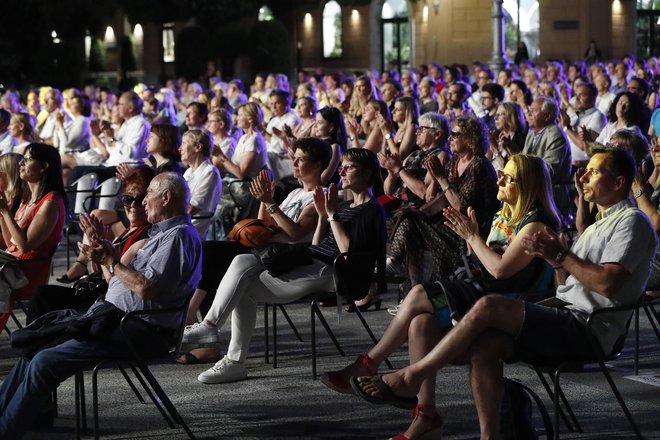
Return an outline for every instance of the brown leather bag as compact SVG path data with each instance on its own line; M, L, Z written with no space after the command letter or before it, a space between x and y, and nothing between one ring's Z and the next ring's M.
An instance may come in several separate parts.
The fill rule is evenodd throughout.
M277 233L280 229L277 225L268 225L259 219L250 218L242 220L236 223L228 235L229 239L240 242L244 246L251 248L256 248L265 246L276 232Z

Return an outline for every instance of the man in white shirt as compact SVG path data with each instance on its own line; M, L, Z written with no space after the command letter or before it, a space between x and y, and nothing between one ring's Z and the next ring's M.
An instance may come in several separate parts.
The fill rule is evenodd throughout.
M51 145L54 143L54 136L56 125L56 118L59 110L62 109L63 98L61 92L57 89L52 88L45 94L45 110L48 112L48 116L44 122L40 127L37 127L37 133L44 143ZM65 117L64 124L66 125L71 119L70 115L66 112L64 112Z
M7 152L11 152L14 145L14 140L9 132L8 128L11 117L11 114L6 110L0 108L0 154L3 154Z
M284 125L293 128L300 123L300 119L290 108L290 94L282 90L273 90L270 94L270 107L272 116L266 128L266 132L264 136L268 144L269 167L273 172L275 180L279 181L284 178L293 175L293 164L289 156L283 141L278 136L274 134L273 129L284 131Z
M598 95L596 101L596 106L603 114L607 115L610 107L616 96L615 94L610 91L611 83L611 79L608 75L604 73L600 73L594 77L594 83L598 91Z
M143 103L140 97L134 91L129 91L122 94L118 102L119 110L125 120L115 135L114 131L109 124L102 128L106 136L106 146L108 150L108 156L104 164L106 166L114 166L124 162L134 162L146 157L146 140L150 131L150 126L149 122L145 120L142 114L142 107Z
M486 113L483 109L481 99L482 89L485 84L493 83L494 79L493 71L487 68L483 68L478 72L476 77L478 89L474 91L468 99L468 103L470 107L478 118L484 117Z
M583 166L589 159L588 145L586 139L596 139L605 126L607 122L606 116L595 107L597 92L596 86L590 83L583 83L575 87L575 111L568 112L562 109L560 112L560 124L563 128L569 140L573 165L579 167ZM580 135L580 131L586 131L584 135Z
M222 192L222 180L217 168L211 164L209 160L213 143L212 135L206 129L192 129L183 134L182 143L179 149L182 162L188 167L183 176L189 185L191 195L188 212L192 217L192 224L197 230L202 240L206 238L208 228L221 196Z
M502 397L502 361L550 359L555 360L579 359L587 353L593 353L590 335L586 329L586 316L594 310L635 304L645 287L649 272L650 262L657 245L656 234L647 217L630 202L629 195L635 172L635 161L624 149L605 148L595 151L584 174L580 179L580 189L586 200L595 204L599 212L597 221L583 232L570 249L559 236L549 229L522 237L521 245L528 254L545 260L556 269L558 284L556 296L566 303L565 307L551 307L498 295L487 295L480 299L425 357L400 371L376 377L359 377L354 387L357 394L377 403L400 403L398 399L416 395L424 378L436 375L438 369L469 356L471 364L470 375L472 390L481 428L481 438L497 438L499 432L500 408ZM610 353L617 339L625 334L629 313L601 315L593 325L591 334L596 338L604 353ZM386 396L377 387L391 391L392 396Z
M100 146L100 154L106 158L101 166L78 166L72 169L70 181L73 182L87 173L94 172L98 175L100 182L115 176L115 167L121 163L130 162L138 162L147 156L146 147L146 141L150 132L150 125L142 115L142 101L138 94L132 91L126 91L120 97L117 106L124 121L116 133L108 121L102 121L98 124L91 124L91 144Z

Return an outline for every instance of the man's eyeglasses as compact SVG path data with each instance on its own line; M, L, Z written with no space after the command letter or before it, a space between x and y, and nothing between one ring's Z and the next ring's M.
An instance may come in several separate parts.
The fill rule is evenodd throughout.
M120 201L123 206L131 206L134 202L139 206L141 206L144 199L145 199L146 195L140 195L134 196L127 194L124 194L120 195Z
M506 184L516 183L516 179L510 175L507 174L500 170L498 170L497 173L498 180L504 180L502 181Z
M436 129L433 127L422 126L418 126L416 129L416 133L422 133L425 131L432 131Z

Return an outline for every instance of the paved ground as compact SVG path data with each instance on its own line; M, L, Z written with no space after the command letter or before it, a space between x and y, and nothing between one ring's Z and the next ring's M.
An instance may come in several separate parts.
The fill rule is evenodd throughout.
M219 439L384 439L402 431L407 424L407 413L393 408L370 405L355 397L336 394L311 378L309 308L302 304L286 307L303 335L304 343L297 341L283 319L279 320L279 366L275 369L264 361L263 321L259 318L248 364L250 380L222 385L203 385L195 377L208 366L161 365L154 368L156 375L198 438ZM101 373L100 389L102 437L112 439L172 439L187 438L182 430L169 430L153 405L140 405L119 374L112 370ZM584 435L562 431L562 439L633 439L632 432L601 374L590 371L579 375L566 374L562 382L585 430ZM443 437L449 439L473 439L479 436L477 420L469 390L467 366L451 366L439 372L437 389L439 409L445 419ZM660 388L623 378L632 374L632 338L622 357L611 365L613 375L646 438L660 439ZM370 346L355 317L345 313L339 321L333 308L323 309L349 357L339 356L328 338L319 329L319 371L341 368ZM72 439L74 426L73 381L69 379L59 389L59 416L52 430L29 433L28 439ZM660 347L644 318L642 324L642 373L649 376L660 375ZM522 366L506 366L506 375L522 380L540 393L542 388L532 370ZM15 361L4 333L0 337L0 378ZM389 320L389 315L382 310L365 314L377 335L381 335ZM396 367L405 366L407 357L403 349L391 358ZM65 263L62 248L56 262L55 273L59 275ZM384 307L395 303L395 295L387 296ZM222 340L225 345L229 336L224 330ZM541 393L549 408L551 403Z

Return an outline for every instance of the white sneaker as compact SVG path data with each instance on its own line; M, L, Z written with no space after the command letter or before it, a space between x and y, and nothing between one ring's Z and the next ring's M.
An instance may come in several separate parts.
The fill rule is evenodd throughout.
M219 336L217 327L209 325L203 322L199 322L185 327L182 342L185 343L212 343L219 342Z
M247 378L247 371L245 366L243 363L231 360L225 356L212 367L209 369L201 373L198 377L198 381L207 384L215 384L233 382L243 380Z
M406 277L405 271L401 264L396 261L391 257L387 257L386 262L386 276L391 278L402 277Z

